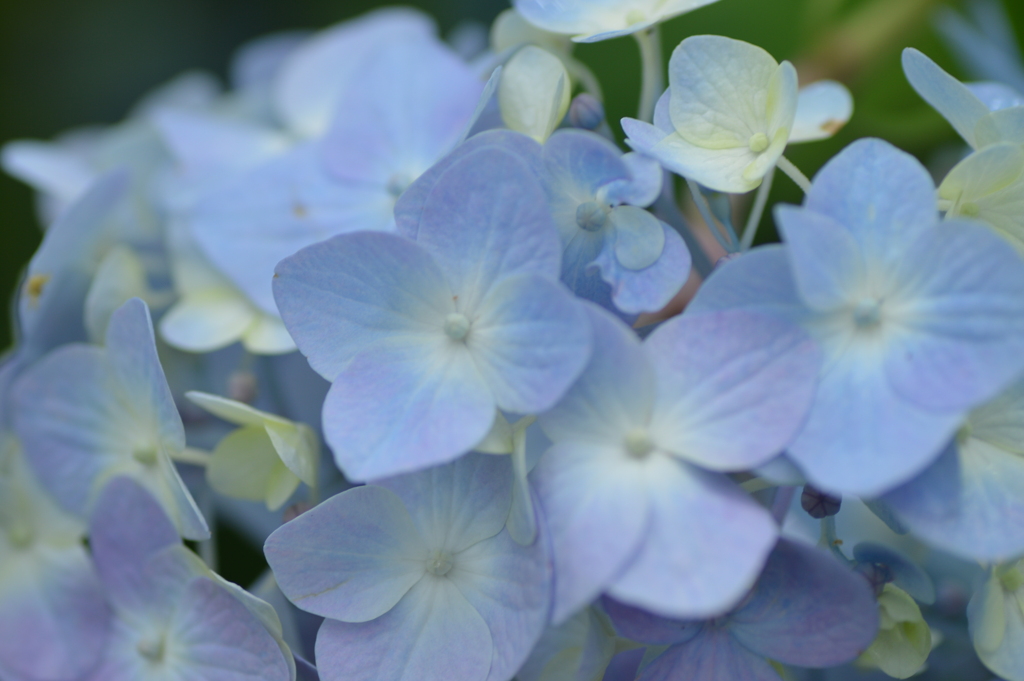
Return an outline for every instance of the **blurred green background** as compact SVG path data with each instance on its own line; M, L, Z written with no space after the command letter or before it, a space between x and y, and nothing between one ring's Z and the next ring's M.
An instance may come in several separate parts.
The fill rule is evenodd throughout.
M323 27L387 3L367 0L0 0L0 142L20 138L49 138L74 125L115 123L142 93L185 69L202 68L224 76L232 51L248 39L276 30ZM793 59L805 80L822 75L842 79L853 89L858 109L852 122L835 140L794 148L786 154L809 175L850 140L869 135L883 137L926 160L955 139L952 130L918 99L903 79L899 64L900 49L908 45L920 48L956 74L963 76L931 28L930 14L944 3L937 0L723 0L664 25L665 55L688 34L717 33L761 45L779 59ZM6 176L0 176L0 296L8 302L21 271L41 239L29 188ZM603 84L610 121L634 114L639 91L639 60L633 40L619 39L578 48L577 56L591 66ZM408 3L433 13L445 33L462 20L490 21L510 0L414 0ZM800 201L799 192L787 179L778 179L772 200ZM1024 1L1007 1L1018 36L1024 35ZM0 316L0 349L10 343L9 317Z

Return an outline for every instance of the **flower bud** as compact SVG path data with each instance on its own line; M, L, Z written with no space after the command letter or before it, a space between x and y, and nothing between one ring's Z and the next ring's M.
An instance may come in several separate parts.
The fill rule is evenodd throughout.
M502 73L498 91L498 100L503 121L511 129L525 134L543 144L563 119L570 104L571 80L561 60L541 48L529 45L517 52L508 63Z
M570 125L576 128L588 130L596 130L605 120L605 111L602 103L592 95L585 93L581 93L574 98L571 103L568 116Z
M839 511L841 507L841 498L830 495L822 492L809 485L805 485L801 497L801 506L810 516L816 519L820 519L836 515Z

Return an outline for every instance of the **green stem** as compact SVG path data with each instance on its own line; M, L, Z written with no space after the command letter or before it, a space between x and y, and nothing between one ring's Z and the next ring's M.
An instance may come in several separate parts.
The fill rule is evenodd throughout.
M743 231L740 243L740 251L743 252L749 250L753 242L759 225L768 201L774 179L776 170L774 167L766 176L758 190L754 203Z
M652 122L655 106L664 89L664 81L660 29L658 24L649 29L633 34L639 46L642 65L642 87L638 119L647 122Z
M781 156L776 166L792 179L800 188L806 194L810 191L811 183L807 176L785 157Z
M852 561L845 555L841 549L842 541L837 537L836 530L835 516L829 516L821 519L821 532L819 544L824 547L829 549L837 558L841 559L844 564L852 564Z

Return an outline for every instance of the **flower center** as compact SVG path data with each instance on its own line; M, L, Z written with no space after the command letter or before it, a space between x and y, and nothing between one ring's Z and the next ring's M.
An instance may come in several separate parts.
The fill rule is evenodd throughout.
M755 153L761 153L768 149L770 142L768 136L764 133L760 132L751 136L748 142L750 150Z
M144 658L153 664L162 661L165 651L164 635L159 635L152 638L143 639L138 642L136 648L138 653Z
M873 298L866 298L861 300L854 306L853 315L855 323L860 329L869 329L877 327L880 324L882 316L882 304L880 300Z
M444 576L453 568L453 561L449 554L438 551L434 553L433 557L428 560L427 565L427 571L436 576Z
M156 464L157 460L157 451L155 447L144 447L133 451L132 456L136 461L145 466L152 466Z
M460 313L451 313L446 317L444 325L444 333L451 339L455 341L461 341L465 339L469 333L471 327L471 323L466 316Z
M577 225L582 229L592 232L598 231L606 225L608 218L607 211L600 205L595 202L591 201L579 205L576 215Z
M646 21L646 15L642 11L635 9L628 11L626 18L626 22L627 26L634 25Z
M625 447L630 456L637 459L645 459L656 447L645 429L636 429L627 434L625 440Z
M965 202L961 207L960 211L962 215L970 217L977 217L980 213L979 207L976 203L970 202Z
M386 186L386 191L395 199L399 198L413 181L409 174L400 172L391 176Z
M34 541L34 534L29 524L22 519L16 519L6 528L8 539L13 548L20 550L28 549Z

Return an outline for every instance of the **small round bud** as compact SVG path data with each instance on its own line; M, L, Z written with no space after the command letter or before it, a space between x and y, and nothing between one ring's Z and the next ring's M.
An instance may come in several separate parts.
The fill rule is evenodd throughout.
M841 507L841 498L826 494L809 485L805 485L801 497L801 506L810 516L816 519L820 519L836 515L839 511Z
M573 127L588 130L595 130L605 121L605 111L602 103L590 94L581 93L572 100L568 115L569 124Z
M886 584L893 582L894 576L892 569L887 565L882 563L860 562L854 568L855 571L863 575L873 590L876 598L881 595Z

